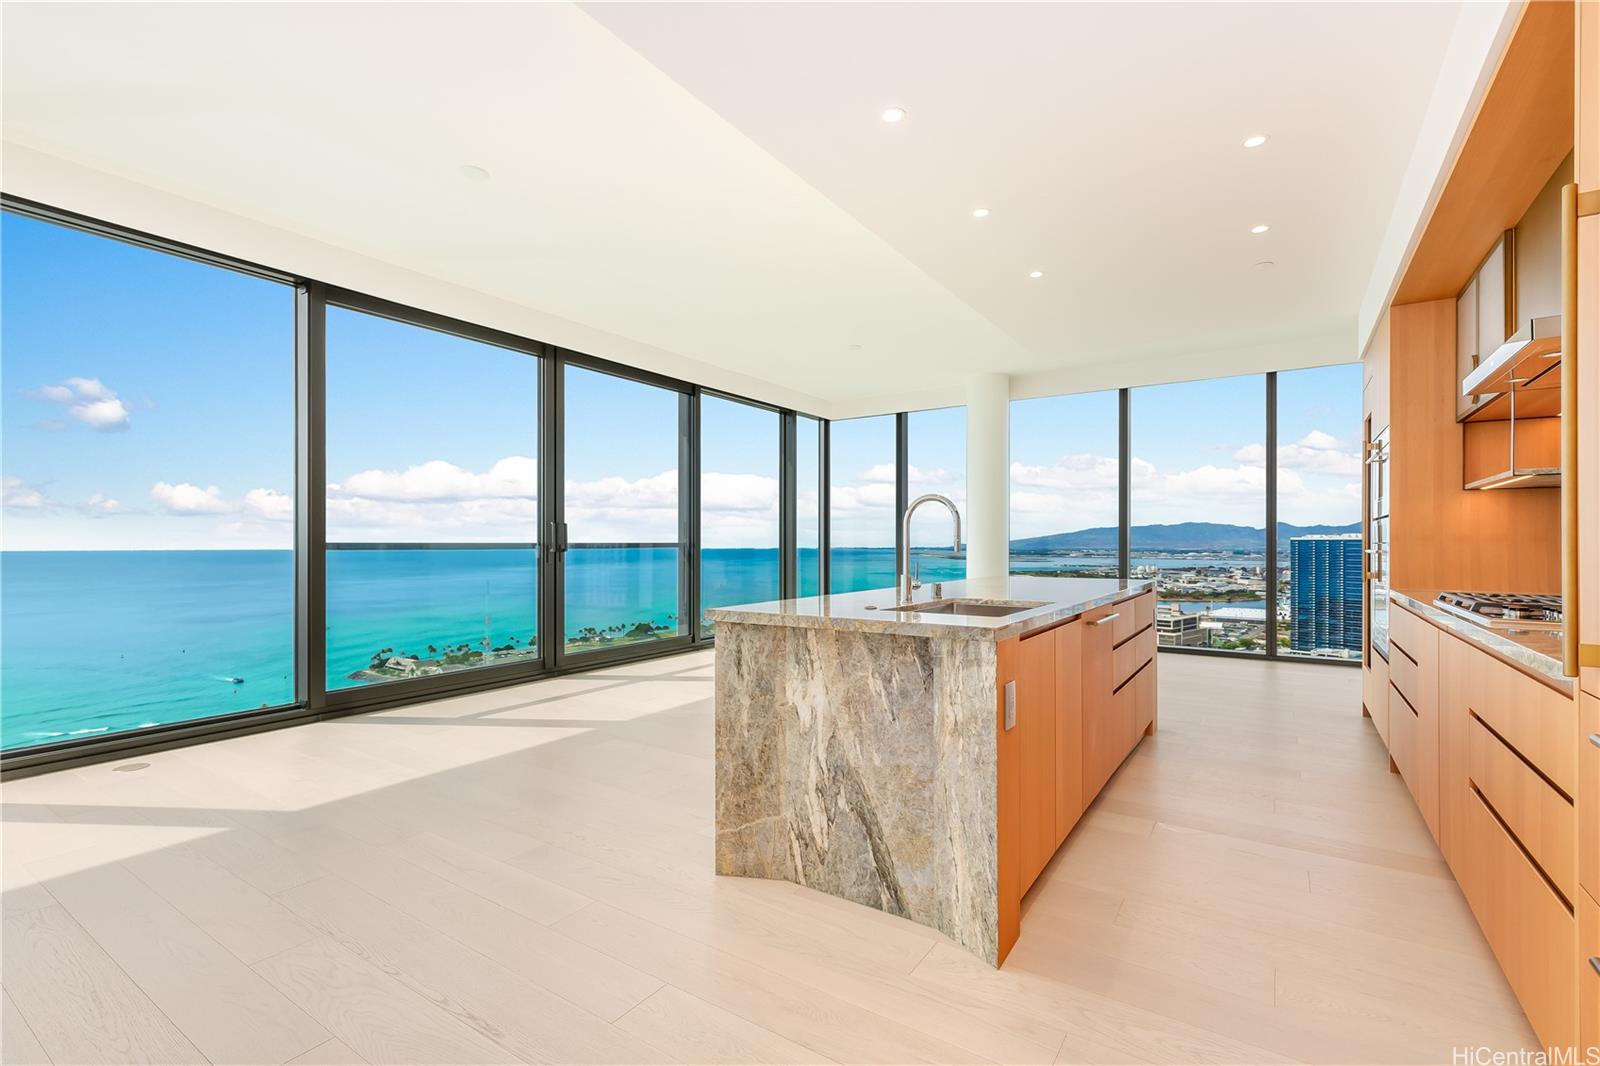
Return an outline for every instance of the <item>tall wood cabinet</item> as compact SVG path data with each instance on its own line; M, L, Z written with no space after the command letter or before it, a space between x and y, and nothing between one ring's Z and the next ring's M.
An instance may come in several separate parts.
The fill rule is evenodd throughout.
M1000 901L1000 956L1002 961L1020 933L1020 899L1034 884L1083 813L1138 742L1156 729L1154 592L1147 591L1051 628L1002 642L998 649L1000 728L998 743L999 838L997 848ZM1008 700L1014 708L1014 719L1005 711Z

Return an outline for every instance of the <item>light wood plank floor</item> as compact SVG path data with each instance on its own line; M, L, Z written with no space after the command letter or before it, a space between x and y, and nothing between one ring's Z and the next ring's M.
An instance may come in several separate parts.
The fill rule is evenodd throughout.
M1022 938L1003 971L987 968L929 929L786 884L712 876L711 654L697 654L147 756L141 770L114 763L11 782L3 786L4 1062L565 1062L588 1063L1234 1062L1449 1063L1452 1047L1533 1048L1534 1039L1370 723L1360 717L1358 672L1334 667L1162 656L1159 730L1121 770L1027 898Z

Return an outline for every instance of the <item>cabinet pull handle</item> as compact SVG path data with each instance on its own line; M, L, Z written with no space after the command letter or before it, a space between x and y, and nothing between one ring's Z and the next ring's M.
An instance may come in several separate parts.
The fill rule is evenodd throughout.
M1588 738L1589 742L1596 747L1600 747L1600 734L1590 734Z
M1600 973L1600 956L1592 956L1588 961L1591 967L1598 973Z
M1114 612L1088 624L1098 627L1107 624L1120 617L1120 612Z

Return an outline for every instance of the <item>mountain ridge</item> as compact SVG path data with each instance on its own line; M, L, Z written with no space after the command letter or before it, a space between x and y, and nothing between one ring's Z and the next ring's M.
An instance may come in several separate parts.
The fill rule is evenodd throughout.
M1131 527L1131 539L1134 550L1265 551L1266 528L1207 522L1186 523L1139 525ZM1119 528L1102 526L1067 532L1015 539L1010 542L1011 551L1036 552L1092 549L1113 550L1119 546ZM1279 521L1277 528L1280 545L1296 536L1360 533L1360 524L1299 526Z

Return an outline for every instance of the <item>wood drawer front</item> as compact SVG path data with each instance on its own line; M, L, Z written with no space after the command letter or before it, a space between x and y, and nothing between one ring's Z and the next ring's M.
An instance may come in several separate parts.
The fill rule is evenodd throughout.
M1424 663L1436 663L1438 630L1429 622L1398 605L1394 605L1390 613L1391 665L1393 662L1393 643L1398 642L1405 648L1412 658Z
M1416 772L1415 764L1416 740L1418 718L1401 693L1391 684L1388 692L1389 748L1391 759L1409 788Z
M1120 644L1154 622L1154 594L1148 593L1094 610L1083 615L1085 623L1092 623L1108 619L1102 623L1112 644ZM1148 613L1148 621L1141 621L1141 616Z
M1578 814L1579 818L1579 881L1592 897L1600 898L1600 698L1584 693L1581 698L1580 717Z
M1148 627L1153 627L1155 619L1155 606L1156 598L1154 592L1150 591L1140 595L1133 602L1133 623L1130 631L1136 633Z
M1135 718L1133 744L1137 745L1142 735L1154 725L1156 715L1157 677L1157 664L1153 657L1149 664L1132 680L1135 691Z
M1470 857L1464 890L1483 931L1538 1037L1545 1046L1570 1047L1577 1038L1577 987L1572 971L1577 952L1577 921L1564 903L1547 884L1475 792L1466 805L1465 841Z
M1405 696L1419 713L1426 713L1436 706L1438 683L1438 631L1428 623L1398 608L1391 611L1390 680ZM1406 619L1402 625L1398 619Z
M1113 687L1119 686L1123 684L1155 656L1156 648L1156 633L1153 625L1116 646L1113 652Z
M1579 1027L1580 1049L1591 1054L1600 1052L1600 904L1586 892L1580 892L1578 900L1579 948Z
M1363 668L1363 704L1378 734L1386 746L1388 745L1388 730L1389 667L1387 661L1373 652L1370 666Z
M1471 671L1473 683L1466 688L1467 707L1569 796L1577 796L1578 721L1577 701L1538 682L1483 652L1477 652Z
M1467 740L1469 777L1547 876L1571 900L1576 887L1576 813L1572 804L1557 792L1476 718L1469 718Z

